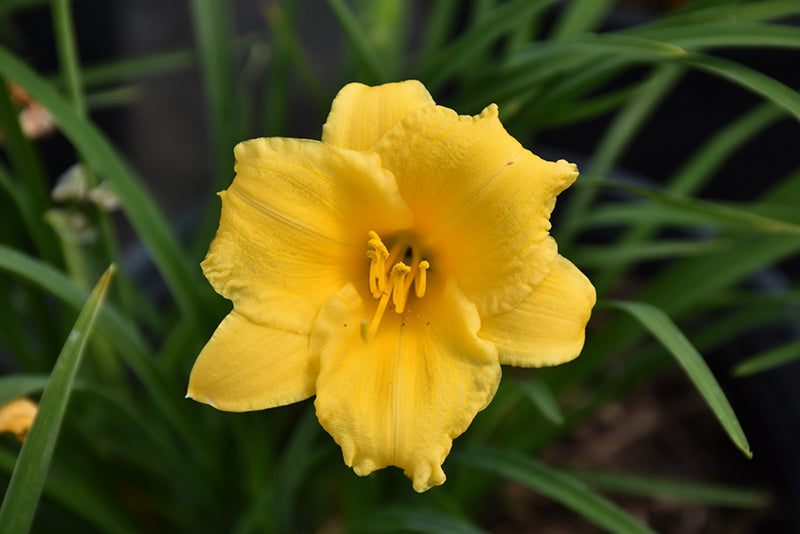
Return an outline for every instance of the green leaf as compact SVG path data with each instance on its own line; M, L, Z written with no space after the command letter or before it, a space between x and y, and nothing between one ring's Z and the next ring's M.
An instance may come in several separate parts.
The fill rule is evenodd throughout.
M669 64L655 69L642 86L639 91L618 114L592 156L592 163L587 172L588 176L604 176L624 152L651 115L679 80L684 71L675 65ZM566 245L574 239L578 231L579 223L596 196L597 189L591 187L577 189L563 216L566 224L560 227L559 237Z
M369 76L370 82L379 83L389 81L388 74L364 30L359 23L351 8L342 0L326 0L339 22L356 55Z
M109 303L101 310L97 328L109 339L114 340L115 346L127 364L141 381L147 391L170 418L173 423L182 430L185 435L196 441L202 439L199 429L186 420L182 400L166 382L154 364L149 349L134 326L127 320ZM62 273L45 263L31 258L12 249L0 245L0 270L6 270L32 282L74 308L79 309L87 294ZM204 447L197 451L208 452Z
M693 2L688 4L688 9L677 12L673 15L660 18L648 27L678 26L704 25L721 21L728 20L743 22L759 21L776 19L799 13L800 9L796 0L789 0L763 1L740 3L734 2L724 2L720 5L704 6L694 9Z
M603 497L590 490L583 482L566 472L514 452L495 449L479 449L457 454L453 457L462 462L520 482L578 513L596 525L609 531L621 534L636 533L653 533L653 531Z
M584 181L591 185L597 184L601 186L625 190L652 201L674 208L704 217L710 222L715 222L720 224L740 226L750 230L774 234L786 234L796 236L800 235L800 225L762 215L744 207L735 207L674 194L625 182L613 180L603 180L601 181Z
M615 244L611 253L608 245L593 246L589 245L579 247L570 253L570 260L583 267L603 267L634 262L649 261L679 257L714 253L729 247L732 243L727 238L701 240L660 240L651 242ZM645 221L649 206L636 211L630 221L631 224L640 224Z
M800 360L800 340L797 340L771 350L762 353L752 357L736 365L733 370L733 375L741 377L751 375L772 369L776 367Z
M0 405L4 404L18 397L39 393L44 389L49 379L48 375L13 375L0 377Z
M26 532L30 529L42 490L77 371L89 336L92 330L116 267L112 264L98 282L78 318L65 343L52 371L50 379L40 401L38 413L21 450L0 510L0 522L8 532Z
M771 101L778 106L800 119L800 93L790 87L767 75L738 63L724 59L695 53L691 53L684 61L692 66L729 80Z
M562 425L564 421L564 417L552 392L546 384L540 380L532 379L527 381L516 383L525 395L548 420L557 425Z
M199 269L189 264L168 222L128 165L101 132L77 113L51 85L5 49L0 46L0 74L13 80L26 90L35 99L48 109L60 129L75 145L92 168L110 183L131 223L152 254L155 262L171 290L183 314L202 330L201 322L198 313L202 308L196 288L206 286L201 282Z
M506 2L496 7L479 22L471 27L458 38L446 46L420 66L420 77L426 84L430 90L435 92L442 85L455 73L467 65L489 47L492 42L500 36L518 26L527 22L541 10L554 3L555 0L515 0L510 2Z
M622 495L627 495L672 502L736 508L764 508L770 503L770 497L762 491L712 484L701 483L696 481L680 480L620 473L613 473L579 470L570 470L572 474L594 488Z
M560 38L577 35L589 31L594 30L602 22L613 7L614 0L575 0L567 5L562 16L558 20L557 24L552 35L555 38Z
M430 511L396 507L387 507L369 515L348 530L351 534L384 533L407 533L430 534L450 533L455 534L481 534L485 531L463 520L456 519Z
M84 66L82 71L84 84L88 87L95 86L103 86L120 83L121 81L135 79L140 80L146 76L187 68L193 65L196 60L196 54L194 50L188 49L181 49L164 52L160 52L136 57L115 60L107 62Z
M727 22L726 23L704 24L701 32L694 26L687 26L634 30L630 34L654 40L668 42L686 49L696 49L726 47L757 47L800 48L800 29L793 27L774 24Z
M718 383L702 357L690 342L662 310L652 305L641 302L617 301L608 301L604 306L625 311L642 324L670 352L687 374L699 392L703 397L733 442L749 459L753 456L746 437L734 412Z

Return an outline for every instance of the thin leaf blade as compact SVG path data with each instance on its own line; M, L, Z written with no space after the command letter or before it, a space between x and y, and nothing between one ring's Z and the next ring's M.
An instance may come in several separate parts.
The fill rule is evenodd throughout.
M74 380L88 340L116 267L113 263L100 279L80 314L63 347L41 399L37 416L18 457L0 512L0 522L8 532L27 532L30 528L45 481Z
M720 386L700 354L666 314L660 309L648 303L624 301L608 301L607 307L624 311L638 321L670 352L687 374L714 413L733 442L749 459L753 456L748 441L734 412Z
M459 454L457 458L462 462L520 482L556 501L580 514L593 523L612 532L628 534L654 533L651 529L641 523L611 502L591 490L582 482L568 473L532 459L510 451L494 449L481 449Z

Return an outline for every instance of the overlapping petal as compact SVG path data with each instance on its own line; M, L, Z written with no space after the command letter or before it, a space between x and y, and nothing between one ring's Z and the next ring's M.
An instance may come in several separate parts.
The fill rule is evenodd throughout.
M494 395L501 373L494 347L476 336L480 323L476 309L452 282L423 299L411 300L406 314L398 315L390 312L381 325L375 338L366 343L361 339L358 322L364 315L364 306L358 292L351 286L347 286L324 305L311 335L311 352L320 356L320 370L315 404L319 421L341 447L345 462L361 476L390 465L401 467L419 492L444 482L445 476L441 466L451 447L452 440L466 430L477 412L484 408Z
M235 151L237 176L228 190L221 193L223 205L219 229L202 266L204 273L216 291L234 302L235 309L253 322L307 334L322 304L348 281L363 275L365 239L369 230L388 233L408 226L413 218L400 197L391 174L383 170L376 154L342 150L314 141L273 138L262 138L238 144Z
M549 216L554 206L556 195L573 182L578 175L575 166L564 161L548 162L529 152L507 133L499 121L496 106L492 105L475 117L459 116L452 110L438 106L421 108L411 113L384 136L375 148L396 178L401 195L415 215L414 232L434 254L431 265L456 278L459 286L483 316L501 313L513 308L545 278L557 253L555 243L549 236Z
M496 344L501 364L528 367L536 367L556 365L569 361L578 356L584 344L585 328L596 300L595 289L585 275L566 259L559 255L552 264L552 270L537 288L513 310L482 319L480 337Z
M308 348L309 336L255 324L233 310L221 323L197 359L190 375L187 397L213 406L221 410L236 412L264 409L294 403L305 399L315 394L315 384L318 373L318 361L310 356Z
M389 83L372 87L357 83L351 83L341 89L334 100L322 133L322 141L338 147L356 150L369 150L388 131L409 113L419 108L436 105L431 96L422 83L414 79L401 82Z

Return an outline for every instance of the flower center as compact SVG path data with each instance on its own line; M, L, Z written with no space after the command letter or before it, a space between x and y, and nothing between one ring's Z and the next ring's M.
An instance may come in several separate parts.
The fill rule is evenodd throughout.
M415 287L415 293L417 297L423 297L426 291L426 272L430 265L428 261L420 259L419 251L413 247L407 238L399 238L389 251L377 233L373 231L369 231L368 249L366 254L371 260L369 271L369 286L371 295L379 301L376 311L371 321L367 322L366 318L361 321L361 335L365 342L371 340L375 334L388 304L390 296L396 313L400 314L404 311L412 283ZM406 264L403 260L409 260L411 265Z

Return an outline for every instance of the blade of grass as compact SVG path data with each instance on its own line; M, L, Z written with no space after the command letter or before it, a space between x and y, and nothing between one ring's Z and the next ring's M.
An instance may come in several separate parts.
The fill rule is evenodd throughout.
M587 90L596 89L598 81L583 77L586 69L597 69L600 73L620 71L633 65L669 62L686 55L684 49L665 43L616 34L587 34L563 40L537 42L509 57L507 61L497 69L489 72L479 81L464 89L469 93L458 101L461 106L469 110L484 105L488 101L503 102L527 98L534 89L551 80L561 80L574 76L586 85ZM642 91L654 82L641 83Z
M624 244L615 244L611 254L608 245L596 246L580 246L570 253L570 259L578 265L588 268L605 267L610 265L627 264L632 262L653 261L686 256L708 254L720 251L730 246L730 240L723 238L718 239L694 240L660 240L651 242ZM639 221L642 219L637 217L633 221Z
M202 308L197 288L207 288L200 278L199 268L190 266L167 221L143 187L135 174L99 130L81 117L48 83L6 50L0 46L0 75L13 79L49 110L61 130L75 145L95 171L108 180L119 197L122 207L138 234L148 247L182 311L200 331L204 331L198 311Z
M700 190L721 166L736 150L784 115L783 111L771 104L767 103L757 106L728 125L722 128L685 163L668 182L665 189L673 194L691 195ZM652 211L638 215L630 222L630 228L618 242L618 246L625 246L647 240L657 232L660 221L652 220L656 213ZM598 274L593 281L599 293L604 293L618 280L622 279L629 265L617 264ZM667 208L667 212L681 216L686 213ZM596 209L590 216L599 215Z
M696 26L685 26L648 29L639 29L624 33L654 40L668 42L686 49L698 49L728 47L762 47L795 48L800 47L800 29L794 27L775 24L755 23L727 23L704 24L702 32L698 32Z
M57 360L47 386L40 401L38 413L21 450L0 510L0 523L10 532L27 532L30 528L46 478L48 469L74 381L86 345L116 266L112 264L97 284L80 314Z
M232 147L238 140L235 132L236 108L235 104L237 100L233 86L234 75L232 66L233 56L231 27L232 23L228 3L221 0L194 0L190 3L196 46L199 53L199 62L203 78L207 108L210 112L209 123L214 154L213 166L215 170L214 175L213 190L218 191L228 185L233 164Z
M0 4L0 15L4 15L8 13L12 13L16 11L32 8L45 4L48 0L6 0Z
M356 16L349 6L342 0L327 0L328 5L335 15L367 76L367 81L374 84L390 81L388 74L364 30L359 23Z
M710 56L697 53L691 53L684 59L685 63L699 69L729 80L765 98L800 119L800 93L788 86L769 76L736 62L717 57Z
M458 461L520 482L579 514L597 526L619 534L636 533L653 533L653 531L603 497L590 490L583 482L566 472L552 467L528 457L510 451L486 448L460 453L454 456Z
M618 494L672 502L734 508L764 508L770 504L770 497L761 491L693 481L662 478L621 473L615 473L581 470L570 470L569 472L593 488Z
M50 378L46 375L13 375L0 377L0 405L4 404L9 401L15 398L28 395L37 394L43 390Z
M394 506L384 508L369 515L348 530L353 534L382 533L392 533L437 534L441 533L462 534L482 534L486 532L464 520L453 518L430 511Z
M142 56L115 60L108 62L91 65L85 65L82 70L83 81L87 87L102 86L119 83L128 80L139 80L147 76L187 68L193 65L196 60L196 55L193 49L180 49L171 51L154 53Z
M753 456L746 437L737 418L715 378L700 354L666 314L657 307L641 302L619 301L607 301L604 307L621 310L632 316L646 328L655 338L659 340L682 367L714 413L733 442L749 459Z
M526 381L517 383L518 387L522 390L525 396L532 402L545 418L556 425L563 425L564 419L555 397L545 382L537 379L532 379Z
M711 222L726 225L740 226L749 230L775 234L800 235L800 225L794 223L765 216L748 209L749 205L735 207L675 194L616 180L605 180L597 181L587 180L592 185L625 190L651 201L707 218Z
M139 530L131 526L131 520L119 507L119 501L115 501L105 489L86 484L85 477L80 476L71 467L53 459L54 470L46 479L43 491L47 498L79 516L97 528L99 532L110 533L134 533ZM0 447L0 471L13 472L17 457Z
M797 340L767 351L752 357L736 365L733 370L734 376L741 377L748 376L776 368L776 367L794 362L800 361L800 340Z
M611 0L575 0L567 5L563 13L559 18L555 28L552 33L552 38L557 39L576 35L596 29L602 22L613 7L615 1Z
M158 405L189 440L195 443L207 442L199 428L187 419L181 396L175 394L175 387L167 382L154 364L149 349L134 326L121 315L109 302L101 311L97 326L99 331L109 339L114 341L115 346L128 365ZM79 310L86 297L86 292L75 285L69 278L49 265L26 256L12 249L0 245L0 269L6 270L30 281L74 308ZM211 453L208 448L200 447L196 451L203 456L203 461L212 462Z
M646 121L678 82L684 71L676 65L664 65L655 69L648 79L641 87L640 91L616 117L594 153L586 177L596 177L605 175L629 145ZM579 222L595 198L597 189L592 186L576 190L563 215L563 223L559 231L559 239L566 247L574 240L579 229Z
M86 106L76 43L72 19L70 0L51 0L51 8L56 44L63 81L67 89L67 93L72 101L73 106L80 116L86 116Z
M420 66L420 77L429 89L434 92L442 86L453 74L457 72L490 46L493 41L502 35L512 30L519 25L527 23L540 11L553 4L555 0L514 0L499 5L478 23L469 28L466 32L426 60Z
M461 3L457 0L438 0L435 2L429 3L427 16L423 19L426 23L422 38L422 42L417 57L417 65L422 65L425 61L445 44L449 35L453 29L454 23L457 19L457 11ZM415 71L421 71L418 67Z
M3 133L3 142L7 149L7 155L15 176L19 178L21 187L16 188L16 201L23 215L29 214L25 221L29 231L40 254L49 261L57 265L61 263L60 250L57 239L53 231L43 220L43 214L50 206L50 201L45 172L36 148L21 130L17 111L11 101L5 78L12 79L0 70L0 127Z
M769 20L781 18L800 13L800 7L795 0L779 0L777 1L766 1L742 3L729 3L692 9L692 3L689 3L689 9L677 12L673 15L660 18L648 27L703 25L713 23L723 20L730 20L745 22Z
M296 6L293 2L285 1L269 5L265 10L265 17L274 36L273 46L274 50L274 57L270 66L269 90L267 92L267 125L271 124L273 114L281 117L285 115L288 101L289 67L294 68L313 100L323 121L332 100L293 28ZM268 130L283 133L283 118Z

